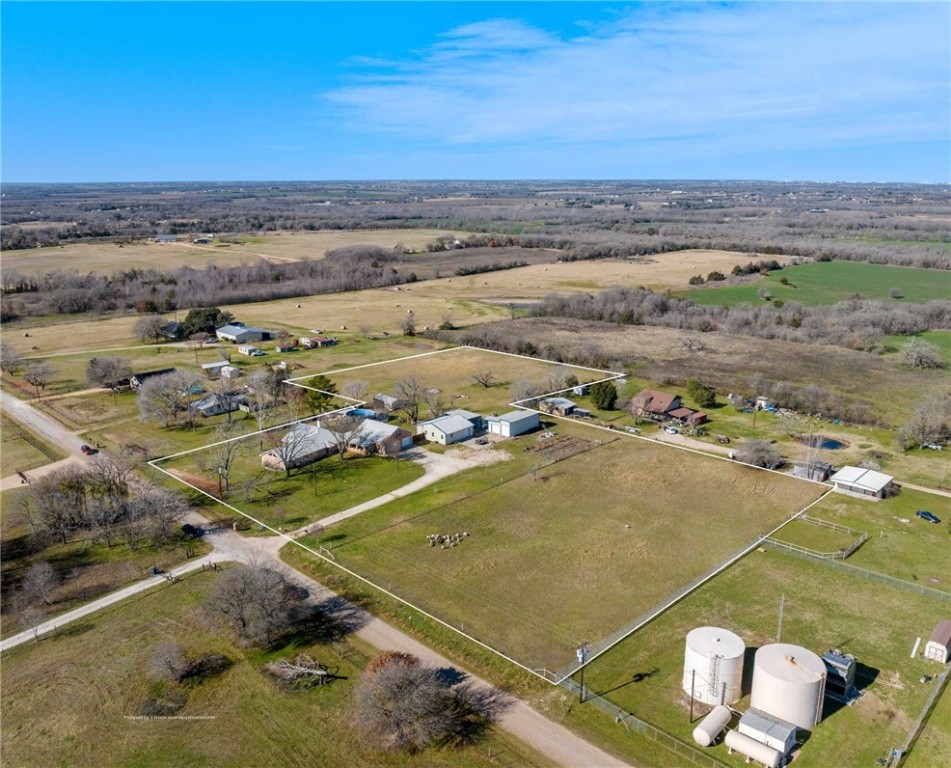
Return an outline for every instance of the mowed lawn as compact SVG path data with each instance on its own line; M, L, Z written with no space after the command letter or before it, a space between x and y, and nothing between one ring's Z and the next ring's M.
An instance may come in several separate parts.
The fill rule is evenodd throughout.
M766 288L774 300L794 301L807 305L833 304L856 294L868 299L884 300L893 303L920 303L935 299L947 299L951 294L951 271L902 267L841 261L801 264L773 272L748 284L715 288L716 283L681 294L697 304L733 305L744 302L754 304L765 303L758 296L758 290ZM893 287L900 290L902 298L896 299L889 297ZM785 277L791 285L783 285L780 281Z
M791 516L822 494L821 486L638 440L621 438L605 444L588 443L587 451L548 466L512 445L513 461L471 472L326 529L320 541L344 565L529 667L559 669L572 662L577 642L602 640ZM427 534L470 533L455 548L430 547ZM571 432L596 442L606 434L575 426ZM519 444L532 446L533 437Z
M692 723L682 689L685 637L692 628L709 625L727 628L740 636L746 644L744 697L734 706L742 712L748 708L754 649L775 641L780 598L785 595L781 641L801 645L820 655L831 647L855 654L858 662L857 684L865 692L855 705L843 708L827 700L823 717L793 764L805 768L866 768L904 741L933 687L920 682L921 675L935 675L942 666L909 654L917 636L927 637L937 620L947 615L948 603L894 588L772 550L751 553L607 653L593 661L586 670L586 684L612 702L691 744ZM951 721L933 720L914 765L935 766L948 764L947 745L951 739ZM744 764L737 755L730 757L721 744L709 750L710 756L736 767ZM672 754L658 765L678 767L684 763Z
M492 732L484 742L470 748L429 750L416 754L386 754L376 750L352 728L352 695L361 673L376 650L349 636L328 644L300 634L285 645L265 652L239 648L205 622L199 605L216 577L209 572L190 575L173 587L165 586L90 616L64 630L61 636L23 645L3 654L4 765L13 768L60 765L135 768L198 766L334 766L416 768L477 768L493 766L548 766L547 760L503 732ZM152 645L164 641L180 641L191 658L220 652L231 664L221 673L174 687L188 699L173 718L134 719L145 701L157 691L145 672ZM344 678L306 692L287 693L260 671L264 662L307 652Z
M338 392L344 392L348 381L366 382L369 400L377 393L395 394L397 382L415 377L426 388L440 389L438 397L448 408L459 408L479 412L510 410L507 404L513 400L513 385L522 382L531 382L551 391L564 386L565 376L574 375L580 383L604 379L609 373L568 365L467 347L458 347L431 354L397 359L350 370L331 371L326 374L337 386ZM473 376L484 372L492 373L492 386L485 387L474 380ZM430 417L424 404L421 410L421 419ZM308 380L300 380L301 384L308 385Z

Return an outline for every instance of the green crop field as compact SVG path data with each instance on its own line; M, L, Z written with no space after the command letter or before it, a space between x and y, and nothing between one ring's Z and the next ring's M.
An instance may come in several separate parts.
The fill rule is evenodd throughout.
M573 649L580 639L601 640L796 513L823 493L817 485L630 438L613 439L604 431L559 424L556 429L562 442L549 450L534 436L499 444L513 456L508 462L465 472L396 502L328 527L318 541L342 564L530 667L561 668L573 659ZM456 547L429 546L428 534L469 533Z
M469 768L550 765L541 755L503 732L491 731L483 742L467 748L388 754L373 749L352 727L351 695L365 665L376 651L352 636L326 643L305 635L290 637L286 644L262 652L239 647L204 623L199 605L215 576L197 572L173 587L165 586L91 615L60 634L3 653L4 764L13 768L60 765L134 768L164 766L338 766L408 768ZM150 682L145 672L151 645L170 640L182 643L191 658L219 652L228 659L228 667L218 674L164 688L166 693L185 696L185 704L173 717L137 718L145 701L161 692L162 686ZM343 678L309 691L288 693L260 672L263 662L291 657L308 652Z
M781 641L802 645L819 654L833 647L855 654L859 663L857 682L864 694L853 707L840 707L827 701L824 718L815 729L793 764L805 768L863 768L902 744L932 689L919 681L922 675L939 673L941 666L920 657L908 658L916 636L927 636L938 619L946 616L949 603L903 591L774 551L754 552L697 590L675 607L588 665L585 684L612 702L691 744L692 728L682 688L685 635L693 628L706 625L721 626L738 634L747 644L744 691L748 692L755 648L776 640L779 600L785 594ZM929 738L919 742L915 766L945 765L947 754L941 751L951 737L951 720L940 721L940 710L929 726ZM733 767L744 765L738 756L729 757L723 745L704 751ZM673 753L653 765L673 767L683 765ZM748 695L735 705L742 711L748 707Z
M951 297L951 271L900 267L855 262L835 261L799 265L772 272L747 284L715 288L713 284L680 294L699 304L731 305L741 303L759 304L766 303L757 296L759 289L769 290L773 300L795 301L807 305L832 304L857 294L870 299L884 300L894 303L915 303ZM892 288L898 288L902 294L902 299L889 298ZM783 285L780 281L785 278L791 285Z

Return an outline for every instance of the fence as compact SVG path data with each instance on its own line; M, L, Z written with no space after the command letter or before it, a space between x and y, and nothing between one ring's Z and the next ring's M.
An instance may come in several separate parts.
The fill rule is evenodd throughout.
M804 513L796 519L822 527L826 527L831 529L849 534L853 534L853 530L849 527L810 516L810 515Z
M800 558L814 562L819 562L867 580L876 582L908 591L935 598L942 601L951 602L951 593L923 585L905 581L900 579L846 563L839 559L821 558L775 540L769 539L763 542L765 546L786 552Z
M833 552L819 552L794 544L777 539L770 539L768 543L792 552L796 552L816 559L829 560L843 560L847 558L868 540L869 534L866 532L846 548Z
M910 732L903 746L899 751L895 766L903 765L907 756L916 742L925 724L933 712L935 704L946 687L951 676L951 665L945 665L945 672L939 676L931 693Z

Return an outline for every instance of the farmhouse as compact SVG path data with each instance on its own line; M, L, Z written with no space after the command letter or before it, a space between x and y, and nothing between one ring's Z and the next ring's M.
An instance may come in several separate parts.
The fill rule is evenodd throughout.
M314 425L298 423L292 426L282 439L281 446L267 451L261 455L262 466L269 469L285 471L302 467L326 457L336 451L337 439L334 433L324 428L318 422Z
M412 447L412 434L408 431L397 426L384 423L371 419L365 419L348 444L348 450L364 455L374 454L387 455L397 455L401 450Z
M320 335L315 336L306 337L300 337L299 344L305 348L321 348L335 345L338 339Z
M924 650L924 657L928 659L932 659L946 664L951 657L951 620L944 619L938 622L927 643Z
M200 400L193 403L189 406L191 410L198 412L202 417L208 417L233 412L239 409L240 403L244 400L243 395L238 394L230 395L218 395L216 394Z
M399 409L402 405L402 400L395 396L382 393L379 393L374 396L373 401L378 404L387 411L393 411Z
M540 425L539 416L537 412L525 410L525 411L516 410L497 416L491 416L486 419L487 429L490 434L495 434L505 437L514 437L538 429Z
M694 428L708 421L707 414L684 407L680 407L667 413L668 416Z
M572 414L577 406L577 404L567 398L557 397L553 397L542 400L540 404L540 409L548 413L553 413L562 416L568 416Z
M671 415L671 412L683 408L680 396L648 389L644 389L631 399L630 406L634 414L642 417L653 418L659 418Z
M168 368L157 369L135 373L130 377L129 384L132 390L138 390L144 382L151 378L174 372L176 370L173 366Z
M216 335L219 341L226 341L237 344L244 344L250 342L268 340L275 337L276 333L272 331L256 328L249 327L239 323L234 323L223 327L216 330Z
M474 433L474 427L471 421L459 415L452 415L448 414L435 419L417 424L417 434L424 434L427 440L443 445L448 445L471 438Z
M883 498L894 486L892 477L873 470L856 467L845 466L829 478L836 490L872 497Z
M467 420L472 424L475 431L479 431L485 429L485 421L482 415L463 409L453 409L448 411L443 415L457 415Z

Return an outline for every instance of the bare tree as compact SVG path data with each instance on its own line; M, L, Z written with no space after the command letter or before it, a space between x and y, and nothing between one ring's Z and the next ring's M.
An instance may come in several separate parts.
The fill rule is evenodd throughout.
M768 442L764 440L753 439L745 441L735 453L735 457L738 461L755 466L767 468L774 468L782 463L782 459L778 450Z
M112 390L114 397L114 404L117 400L117 394L120 384L124 381L128 382L132 374L132 367L128 358L112 356L94 357L89 360L86 371L86 382L91 386L103 386Z
M923 340L917 337L912 337L901 349L901 359L903 363L917 369L936 368L943 367L940 348L936 345Z
M483 368L472 375L471 377L475 383L479 384L486 389L492 387L496 382L495 372L489 368Z
M178 683L183 679L191 666L183 645L175 641L162 641L152 646L150 650L147 665L148 674L150 678L157 681Z
M189 513L189 507L185 498L179 493L160 488L152 488L145 494L140 496L138 500L142 508L141 514L147 522L147 529L153 540L163 543L167 541L171 535L173 527L183 519Z
M138 401L140 417L143 421L159 420L165 428L176 422L180 412L187 413L190 423L193 423L194 412L189 406L192 388L199 382L197 374L186 371L175 371L163 375L150 378L143 383L138 392Z
M26 630L31 630L35 641L38 637L39 633L39 625L46 619L46 614L40 607L33 605L28 605L19 610L18 622L19 626Z
M898 434L899 441L903 448L928 444L939 444L948 440L951 435L951 393L945 392L936 395L918 404L908 422L899 429Z
M400 410L406 417L409 422L415 424L419 419L419 411L425 387L417 376L410 376L396 382L394 389L397 396L400 400L402 404Z
M232 422L228 421L221 424L215 429L210 447L206 450L198 453L196 457L196 463L200 471L210 474L218 480L221 498L230 490L230 482L232 471L236 462L242 454L246 442L239 438L245 434L239 422Z
M509 698L494 689L474 686L468 680L454 685L438 670L424 666L414 657L404 654L389 654L379 663L372 662L355 691L355 725L370 739L382 749L390 751L402 750L417 751L432 745L455 746L470 743L479 737L510 704Z
M135 322L132 330L134 335L142 342L157 341L163 339L163 328L166 324L165 319L156 314L149 314L138 318Z
M52 603L52 594L60 582L59 576L53 567L46 560L34 564L29 568L21 584L20 595L24 603L33 604L41 601L48 606Z
M8 343L0 339L0 369L5 373L14 373L22 366L23 362L22 358L17 350Z
M52 380L56 372L52 364L44 361L35 361L27 364L24 379L36 388L37 396L41 397L41 390L45 390Z
M369 387L368 382L361 380L348 380L342 387L341 393L346 397L356 401L365 401L369 393Z
M426 404L432 418L437 418L445 413L448 408L448 404L441 397L441 391L437 388L427 388L423 394L423 399Z
M266 671L276 678L296 689L304 689L325 684L331 680L337 679L337 675L330 672L329 668L308 654L300 654L291 662L285 659L281 659L265 664Z
M250 645L260 645L269 644L288 628L293 618L294 606L285 579L279 572L266 568L240 564L220 574L205 601L205 609L211 617L228 625L234 630L241 641Z
M350 444L359 432L365 419L347 414L339 414L326 420L325 424L327 428L333 435L336 448L340 459L343 460Z
M412 310L408 310L401 323L401 331L404 336L416 336L416 325L415 314Z
M84 521L87 502L86 495L86 469L75 465L66 465L34 481L29 487L29 505L34 511L34 516L44 530L64 544L68 543L69 535L80 528Z

